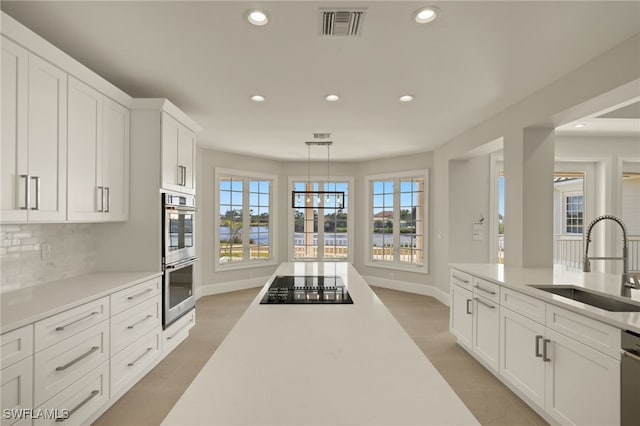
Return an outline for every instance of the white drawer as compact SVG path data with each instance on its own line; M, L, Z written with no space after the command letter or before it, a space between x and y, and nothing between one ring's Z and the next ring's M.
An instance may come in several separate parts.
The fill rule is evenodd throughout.
M195 324L195 309L193 309L188 313L186 314L168 327L168 328L163 331L163 337L162 350L163 354L167 354L173 350L181 342L188 337L189 331Z
M40 352L35 354L35 374L34 405L41 404L95 368L100 364L109 359L109 321L104 321L65 340Z
M65 339L75 334L109 318L109 298L106 297L90 302L63 312L35 323L35 352L40 351Z
M4 334L0 335L0 368L5 368L25 358L33 355L33 325L31 324Z
M84 423L93 416L95 412L108 402L109 396L109 362L104 363L71 385L39 407L42 412L55 413L62 417L67 417L64 421L58 422L53 418L39 418L34 421L34 426L55 425L75 425Z
M501 306L508 308L515 312L520 314L540 324L544 325L546 320L545 313L546 302L540 300L507 288L501 288Z
M120 351L151 330L161 325L161 302L158 296L129 309L111 318L111 354L116 354Z
M450 269L450 278L451 282L456 284L472 292L472 286L473 278L470 274L454 269Z
M33 408L32 399L33 373L33 357L28 357L0 371L0 383L1 407L3 411L0 425L5 426L14 425L31 424L31 419L27 415L20 418L19 411ZM5 414L5 410L12 410Z
M547 304L546 326L552 329L599 351L619 360L621 359L621 331L618 329L593 319L574 313L551 304Z
M161 343L162 329L159 325L154 330L138 339L134 343L111 358L111 371L110 375L111 379L111 396L116 395L120 390L139 376L139 374L157 360L161 353Z
M477 277L473 277L473 291L474 295L478 295L488 299L496 303L500 304L500 286L497 284Z
M158 277L151 280L144 282L123 290L116 292L111 295L111 310L113 316L135 305L153 297L161 295L161 277Z

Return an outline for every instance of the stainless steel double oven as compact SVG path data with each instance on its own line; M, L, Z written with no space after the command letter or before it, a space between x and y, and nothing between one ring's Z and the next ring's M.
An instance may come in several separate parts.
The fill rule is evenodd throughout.
M194 284L194 266L196 261L195 234L195 217L197 211L195 207L195 198L191 196L164 193L162 209L163 217L163 306L163 327L166 327L195 307Z

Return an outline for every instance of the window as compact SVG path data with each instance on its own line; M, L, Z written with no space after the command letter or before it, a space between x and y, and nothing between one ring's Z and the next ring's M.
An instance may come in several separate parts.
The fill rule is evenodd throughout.
M426 198L427 171L422 171L394 176L370 176L366 179L370 197L368 247L367 263L379 266L384 266L404 268L420 268L426 272L426 243L427 239L426 226Z
M317 179L312 180L291 178L291 189L297 191L341 191L345 193L343 209L335 209L335 200L331 199L328 205L326 200L318 199L309 199L306 204L309 208L300 208L292 209L291 221L292 225L291 239L292 245L291 260L336 261L350 261L352 218L349 214L349 191L351 184L351 178L341 178L328 182Z
M217 221L218 237L216 241L218 257L217 265L223 267L261 266L267 263L273 263L275 258L272 250L274 232L272 219L273 213L274 177L266 176L255 176L248 173L221 169L216 169L216 176L218 196L216 200L217 204L218 217Z
M583 195L581 194L564 195L564 229L566 234L583 234L583 218L584 212Z

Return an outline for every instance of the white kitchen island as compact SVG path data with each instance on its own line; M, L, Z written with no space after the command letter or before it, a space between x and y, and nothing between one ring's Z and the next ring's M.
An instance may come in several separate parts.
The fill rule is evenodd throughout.
M352 266L347 263L283 263L273 276L280 275L341 275L355 304L305 305L259 305L268 285L263 289L164 420L163 425L461 425L479 424L472 414Z

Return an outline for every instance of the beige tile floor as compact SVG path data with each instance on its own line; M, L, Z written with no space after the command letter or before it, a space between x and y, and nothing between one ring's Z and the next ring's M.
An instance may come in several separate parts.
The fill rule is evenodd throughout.
M455 343L455 339L448 331L449 309L434 298L380 288L373 289L403 327L481 423L485 425L544 425L548 424L490 373ZM188 338L98 419L93 425L99 426L148 425L158 425L163 419L255 297L260 289L249 289L223 294L204 297L197 301L197 321Z

